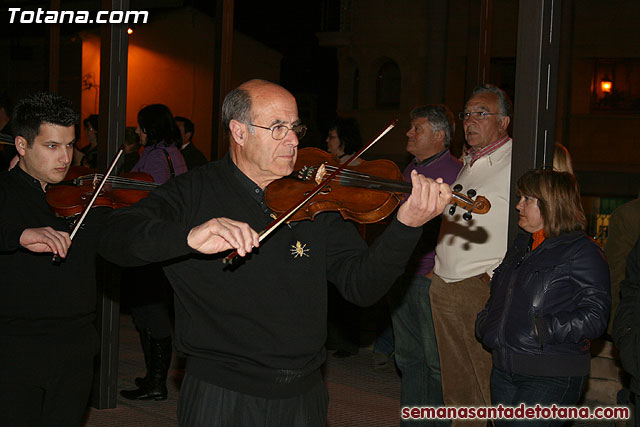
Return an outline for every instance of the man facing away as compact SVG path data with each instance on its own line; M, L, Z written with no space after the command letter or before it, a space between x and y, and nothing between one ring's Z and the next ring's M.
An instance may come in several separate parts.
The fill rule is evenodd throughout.
M512 141L507 131L512 111L512 104L505 92L495 86L484 85L475 88L460 116L469 150L464 159L464 164L454 184L462 185L464 193L471 189L490 200L491 208L487 214L474 216L469 222L463 219L464 210L460 209L452 216L444 214L436 251L434 270L430 293L433 318L441 366L444 403L448 406L487 406L491 404L489 380L492 363L491 356L476 339L474 328L476 316L483 308L489 296L490 276L503 259L507 246ZM486 420L477 420L477 425L484 425Z
M180 149L189 171L208 162L202 152L192 143L192 139L195 129L193 122L187 118L180 116L176 116L175 119L177 125L180 131L182 139L182 144Z
M264 229L272 219L264 200L264 190L269 183L292 173L297 155L298 139L305 135L306 127L300 122L295 97L281 86L261 80L251 80L231 91L223 102L223 122L229 133L230 150L227 156L174 179L151 193L148 198L131 207L116 211L101 240L100 251L108 260L125 265L165 262L165 271L176 295L176 346L187 358L186 374L181 388L178 417L182 426L239 426L250 425L325 426L329 398L319 370L325 359L327 280L333 282L346 299L362 305L373 303L383 295L401 272L421 233L422 225L442 212L451 195L447 184L412 173L412 194L401 207L384 234L368 249L353 226L334 213L320 214L313 220L283 225L260 244L256 230ZM229 249L237 249L244 262L228 268L221 261Z
M15 144L19 157L18 166L0 175L0 269L3 274L0 287L0 426L80 426L92 385L94 357L98 349L98 339L94 324L96 301L95 264L97 235L104 220L105 208L92 210L71 245L69 236L70 222L52 213L45 199L48 186L63 181L71 163L78 117L68 100L50 93L37 93L17 103L13 118ZM64 260L57 265L52 262L52 253L61 256Z
M396 362L402 374L401 406L443 406L440 366L430 304L429 291L440 222L439 218L431 221L424 226L423 234L412 256L407 269L399 281L389 294L392 312L392 322L395 341ZM410 113L411 125L406 134L408 138L406 150L415 157L405 169L403 174L406 180L410 180L411 172L415 170L422 175L432 178L442 177L445 183L452 183L456 178L462 166L461 162L450 153L449 146L455 130L453 113L444 105L428 105L414 108ZM411 421L406 425L414 425L415 421Z

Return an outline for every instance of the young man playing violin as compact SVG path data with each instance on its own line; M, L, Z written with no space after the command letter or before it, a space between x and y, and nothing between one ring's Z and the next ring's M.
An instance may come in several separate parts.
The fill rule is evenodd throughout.
M299 139L305 134L293 95L277 84L252 79L230 92L223 102L223 122L229 133L229 155L178 177L152 192L147 199L114 213L100 242L100 252L110 261L129 266L161 261L176 295L176 346L187 358L186 376L182 384L178 413L180 426L244 426L248 425L325 426L329 398L319 370L325 359L327 280L334 282L345 298L360 305L371 304L384 295L403 268L420 236L422 225L442 212L452 195L449 186L412 173L413 192L397 212L384 234L368 249L354 227L335 213L321 213L313 220L282 225L260 244L258 232L273 220L264 201L264 189L273 181L293 173ZM233 248L245 259L229 268L221 259Z
M0 283L0 414L0 425L79 426L87 403L93 376L93 361L98 348L97 334L93 324L96 292L95 265L98 217L104 215L104 211L94 211L71 246L68 221L53 214L46 203L45 195L48 185L63 181L72 159L77 117L69 100L50 93L39 93L19 101L12 118L19 164L10 171L0 174L0 269L4 277ZM64 260L57 264L52 263L53 253Z

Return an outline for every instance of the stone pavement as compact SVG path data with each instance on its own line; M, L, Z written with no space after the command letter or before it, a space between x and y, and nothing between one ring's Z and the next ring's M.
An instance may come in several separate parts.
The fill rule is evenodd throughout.
M400 402L400 381L396 372L377 372L372 369L372 353L370 348L361 348L358 355L340 359L329 356L324 371L325 378L330 396L328 423L329 427L356 426L390 427L399 425ZM129 401L119 397L116 409L98 410L91 407L86 418L85 427L127 426L138 427L168 427L177 425L176 412L179 386L184 374L180 361L174 357L168 383L170 397L165 401ZM144 366L137 336L129 315L121 315L121 328L120 355L118 382L119 388L133 388L133 379L137 376L144 376ZM572 427L588 427L623 426L624 422L581 421L572 423ZM590 406L602 404L594 401Z

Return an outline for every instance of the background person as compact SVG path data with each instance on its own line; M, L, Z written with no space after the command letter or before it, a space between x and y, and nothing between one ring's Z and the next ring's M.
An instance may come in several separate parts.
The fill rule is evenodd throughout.
M138 161L140 157L140 150L141 146L139 137L136 132L136 127L127 127L125 130L123 161L122 164L122 172L129 172L135 166Z
M402 374L401 406L443 406L440 363L431 310L429 294L436 247L441 221L438 217L423 226L423 234L402 277L391 290L388 298L391 303L393 332L395 340L395 357L397 365ZM408 139L406 148L414 157L403 173L405 180L410 181L411 172L415 170L422 175L433 178L441 176L448 185L455 180L462 166L461 162L450 153L449 148L455 129L453 113L444 105L427 105L414 108L410 113L411 125L406 134ZM431 421L424 421L415 425L433 425ZM413 425L414 421L409 421L406 425Z
M189 170L191 170L208 162L206 158L200 150L193 144L192 140L195 130L193 122L187 118L176 115L175 120L179 130L180 130L182 142L180 150L182 155Z
M359 126L357 120L353 118L344 118L338 117L331 126L325 141L327 144L327 151L335 156L339 163L343 163L363 147ZM358 165L362 160L356 159L350 164L354 166Z
M152 104L141 109L138 114L138 124L136 131L144 148L136 165L132 168L131 172L144 172L150 174L156 183L163 184L170 179L187 171L187 167L183 157L180 152L181 140L180 132L168 107L162 104Z
M147 370L145 378L136 378L135 382L137 389L123 390L119 393L129 400L163 400L167 398L166 380L171 361L172 349L170 307L170 286L159 264L124 271L125 280L134 284L130 287L133 298L131 309L134 322L139 333ZM170 179L187 171L187 167L178 148L181 142L180 133L169 108L162 104L153 104L142 108L138 114L138 126L136 130L144 149L132 172L145 172L153 177L154 182L164 184Z
M469 146L462 168L454 184L461 184L463 194L472 189L489 200L492 208L486 215L474 215L470 222L463 219L464 210L458 209L455 215L443 215L438 241L430 291L431 307L440 361L444 403L448 406L489 406L491 401L489 382L491 367L491 356L475 338L474 327L476 314L481 311L489 296L489 281L494 269L501 263L507 248L512 142L508 134L508 128L512 113L512 105L508 96L503 90L491 85L483 85L475 88L459 117L462 121L466 141ZM485 420L468 420L464 425L485 425ZM453 420L452 424L461 424L461 420Z
M479 313L476 322L476 331L479 338L492 352L491 393L493 405L518 406L521 402L529 406L542 405L574 406L578 403L589 376L591 358L589 341L599 338L606 330L611 300L608 266L600 248L584 232L586 221L582 208L577 182L571 173L544 170L533 170L526 173L518 180L517 187L520 199L516 207L520 215L518 225L528 233L518 237L495 272L491 282L491 295L483 311ZM562 425L564 420L541 420L535 420L535 425ZM494 420L497 426L511 424L510 420Z
M615 314L612 331L613 340L619 350L620 360L624 369L631 377L629 388L633 394L634 407L634 426L640 426L640 238L637 238L636 243L628 255L626 263L626 275L619 285L621 296L620 303Z
M554 144L553 170L561 172L566 172L574 174L572 162L570 154L568 150L564 145L557 143Z
M612 312L608 330L612 335L613 317L620 302L620 284L625 278L627 259L629 253L640 235L640 198L636 198L618 207L613 211L609 220L608 236L604 249L610 268L612 303Z
M99 119L98 115L92 114L83 121L83 128L89 144L81 150L82 156L80 161L80 165L93 169L97 168L98 148L98 133Z
M344 299L332 284L329 288L327 349L336 350L333 354L334 357L342 358L357 354L359 350L360 338L360 307ZM327 151L335 156L336 160L341 164L347 160L362 147L362 140L359 125L356 119L337 117L331 126L326 139ZM356 159L349 165L356 166L361 163L361 159Z

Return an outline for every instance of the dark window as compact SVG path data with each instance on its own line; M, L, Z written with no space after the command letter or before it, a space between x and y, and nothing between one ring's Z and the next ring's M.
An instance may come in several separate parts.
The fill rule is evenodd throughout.
M390 60L384 63L378 70L376 81L376 106L380 108L389 109L398 109L400 106L401 82L401 75L399 67L395 62Z

